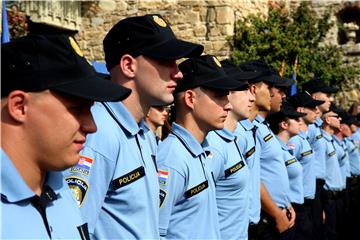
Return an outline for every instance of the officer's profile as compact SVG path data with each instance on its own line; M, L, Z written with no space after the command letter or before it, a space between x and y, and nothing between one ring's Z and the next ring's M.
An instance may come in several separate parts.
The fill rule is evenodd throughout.
M1 176L1 206L2 238L27 238L47 239L51 238L88 239L87 225L81 218L77 205L60 171L76 164L79 159L79 153L83 146L87 134L95 132L97 128L91 114L90 109L94 101L118 101L124 99L130 94L130 90L116 85L99 77L84 57L75 40L69 36L59 35L46 36L42 35L30 35L12 41L1 46L2 57L1 66Z

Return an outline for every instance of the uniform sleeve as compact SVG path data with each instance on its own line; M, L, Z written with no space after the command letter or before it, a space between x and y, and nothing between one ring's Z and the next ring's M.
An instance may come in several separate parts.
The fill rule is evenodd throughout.
M186 184L184 176L174 169L165 165L158 165L159 172L160 196L159 228L160 236L165 237L167 234L167 230L169 226L169 221L170 223L172 213L177 202L183 197L185 190L185 186Z
M288 146L293 150L293 154L291 154L297 158L297 159L301 159L301 156L302 146L300 141L299 138L295 137L291 138L290 138L288 142Z
M94 233L95 225L102 206L114 172L115 166L115 162L111 161L101 154L89 147L85 147L80 154L80 160L77 165L69 169L64 173L66 181L71 189L80 209L84 221L88 223L90 234Z

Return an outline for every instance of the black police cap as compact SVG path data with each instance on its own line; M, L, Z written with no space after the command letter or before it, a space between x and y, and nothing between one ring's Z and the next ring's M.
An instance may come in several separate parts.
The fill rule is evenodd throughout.
M239 68L244 71L246 71L257 72L261 74L256 78L250 80L249 83L266 82L271 84L275 86L276 87L289 87L290 85L296 83L292 80L287 78L283 78L277 73L276 69L262 61L258 60L251 60L239 65Z
M295 108L289 103L286 101L285 100L282 104L281 110L279 112L271 113L268 115L266 119L269 124L270 124L271 128L287 118L294 119L298 119L296 118L302 117L306 115L306 113L297 112Z
M331 87L325 84L325 83L322 78L314 77L309 81L303 84L303 90L308 92L312 94L313 93L319 92L328 93L335 93L339 90L338 89Z
M93 68L84 57L79 47L73 38L65 35L29 35L1 45L2 55L1 67L2 91L1 89L2 96L6 96L11 92L15 90L21 90L29 92L35 92L49 89L80 98L98 101L119 101L125 98L131 93L130 89L125 88L106 80L97 74Z
M318 100L313 99L309 94L305 93L298 93L288 98L287 100L292 106L296 108L299 107L314 108L324 103L324 101Z
M177 82L177 86L175 92L180 92L198 87L205 87L213 89L224 90L234 90L240 88L244 86L244 82L234 80L228 77L225 72L220 62L215 56L211 55L203 55L198 57L190 58L179 64L179 68L183 75L183 79Z
M231 78L238 81L244 82L244 86L247 86L249 81L253 79L258 78L261 74L260 72L246 71L245 71L230 61L231 60L226 59L221 61L221 64L227 75Z
M113 26L104 39L103 44L104 48L106 65L108 70L119 64L121 57L125 54L129 54L135 57L142 55L159 59L175 60L185 57L192 57L201 55L203 51L204 47L201 45L177 39L168 22L164 20L162 16L158 14L146 14L148 15L132 17L121 20L115 25Z

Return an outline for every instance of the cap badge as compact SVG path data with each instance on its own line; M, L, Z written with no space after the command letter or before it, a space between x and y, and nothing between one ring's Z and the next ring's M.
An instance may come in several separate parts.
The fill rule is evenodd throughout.
M76 42L72 37L69 37L69 40L71 45L74 50L80 57L84 57L84 55L80 48Z
M218 67L222 67L221 63L219 61L216 57L213 57L213 59L215 63Z
M162 27L166 27L167 25L167 24L163 19L158 16L154 15L153 18L154 22L158 25Z

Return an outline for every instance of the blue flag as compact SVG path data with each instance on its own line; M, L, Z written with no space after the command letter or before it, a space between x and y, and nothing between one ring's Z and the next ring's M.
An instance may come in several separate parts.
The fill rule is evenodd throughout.
M296 75L298 64L298 56L296 56L293 68L292 77L293 81L294 79L294 84L291 85L290 92L290 96L295 95L297 92L296 76Z
M1 39L1 43L5 43L10 41L10 37L8 25L8 22L6 8L6 1L4 0L2 0L2 18Z

